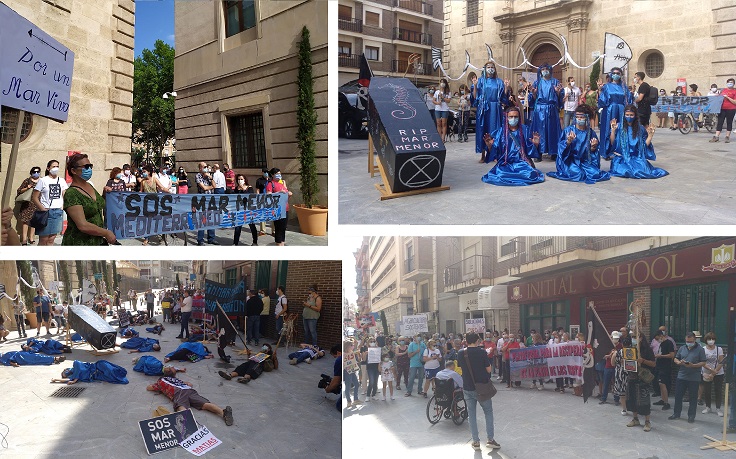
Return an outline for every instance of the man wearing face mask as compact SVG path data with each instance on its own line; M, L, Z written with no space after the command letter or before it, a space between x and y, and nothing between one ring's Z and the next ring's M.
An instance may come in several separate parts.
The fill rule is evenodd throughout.
M136 178L132 172L130 164L124 164L122 168L122 180L125 184L125 191L135 191L137 184Z
M214 164L213 169L212 180L214 188L214 194L225 194L226 188L226 182L225 175L221 172L219 164Z
M421 390L423 386L424 376L424 372L422 360L422 356L426 348L426 347L422 341L422 336L418 334L414 337L414 341L408 346L408 355L410 359L409 380L406 389L405 397L408 397L412 395L414 381L418 376L418 394L422 395L423 394Z
M574 117L575 109L578 105L581 95L581 91L579 87L577 87L574 77L570 76L567 79L567 85L564 89L564 93L563 97L564 101L564 115L563 128L572 125L574 121Z
M471 102L477 107L476 118L476 153L481 155L480 163L488 162L485 156L486 150L484 136L492 134L502 127L504 106L509 105L508 92L503 82L497 75L495 64L489 61L485 64L480 77L472 75L471 95Z
M196 176L196 182L199 194L214 194L214 188L210 171L205 162L201 162L198 164L199 172ZM218 245L217 241L215 239L215 229L207 229L207 244ZM199 230L197 233L197 245L201 246L205 245L204 240L204 230Z
M559 110L563 105L563 98L562 85L557 79L552 77L552 66L545 63L538 70L537 80L533 84L531 89L535 99L535 106L532 118L532 132L538 132L540 136L540 144L539 148L540 160L543 154L549 154L551 159L555 159L557 155L558 143L560 136L560 129Z
M635 95L635 99L640 126L648 127L650 123L651 113L651 105L649 101L649 94L651 87L649 84L644 81L645 77L645 72L636 72L634 78L634 82L638 87Z
M458 135L458 142L468 142L468 137L467 132L470 116L471 101L470 90L467 85L463 84L460 87L459 99L458 106L460 115L460 119Z
M274 364L274 354L270 345L264 344L261 349L259 354L253 356L238 366L230 372L218 371L218 374L224 379L229 380L238 377L237 382L244 384L246 384L252 380L257 379L263 372L266 365L278 368ZM268 359L272 362L267 363ZM265 354L265 360L263 354Z
M685 345L678 350L673 361L679 368L676 384L675 397L674 412L668 419L672 420L679 419L682 411L683 399L686 389L689 395L688 422L693 424L696 415L698 395L698 390L701 378L701 369L707 361L705 351L702 346L696 343L696 338L694 333L688 332L685 338Z

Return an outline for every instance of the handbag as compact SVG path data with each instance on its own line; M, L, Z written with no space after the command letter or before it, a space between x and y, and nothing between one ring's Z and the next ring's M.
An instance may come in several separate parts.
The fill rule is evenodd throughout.
M642 366L638 369L638 377L644 382L648 384L652 382L654 379L654 374L648 369Z
M474 373L467 354L467 348L464 355L465 359L476 389L478 401L483 401L491 399L496 395L497 391L489 376L488 382L484 383L477 382L474 376Z
M15 201L16 202L30 202L31 200L31 196L34 189L32 188L31 188L27 190L16 196Z
M48 223L49 210L42 211L40 210L36 210L28 224L35 229L40 231L46 227ZM51 198L49 205L49 209L53 202L54 198ZM59 179L57 177L57 184L59 183Z

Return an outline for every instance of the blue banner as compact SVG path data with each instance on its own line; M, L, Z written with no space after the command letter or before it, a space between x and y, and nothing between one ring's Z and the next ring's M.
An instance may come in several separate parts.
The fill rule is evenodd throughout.
M261 222L278 220L285 217L288 195L284 193L262 194L187 194L112 192L107 194L106 205L107 228L115 234L118 239L137 238L154 235L211 229L228 228Z
M667 96L665 97L659 97L657 104L651 107L653 113L663 112L686 113L698 114L701 113L720 113L721 108L724 98L723 96Z
M234 286L229 286L206 279L205 284L205 303L206 311L210 314L216 314L217 308L218 301L227 315L245 315L246 289L244 279Z

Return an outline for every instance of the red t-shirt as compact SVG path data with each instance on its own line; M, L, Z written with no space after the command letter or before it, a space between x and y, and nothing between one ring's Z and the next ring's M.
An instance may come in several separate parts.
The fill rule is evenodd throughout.
M520 347L520 343L516 341L512 342L510 342L506 347L506 351L504 351L504 359L509 361L510 357L509 351L512 349L519 349Z
M492 339L489 341L485 341L484 339L483 343L485 350L489 357L491 357L495 356L496 345L495 341Z
M721 91L721 95L730 97L732 99L736 99L736 88L726 88ZM723 103L721 109L736 109L736 105L727 99L724 98Z
M191 387L182 381L177 378L171 377L161 377L154 385L157 390L165 395L172 400L178 390L191 389Z
M611 360L609 355L608 354L605 358L605 368L613 369L615 366L611 364ZM621 343L620 342L616 345L615 349L622 349L623 347Z
M269 181L266 187L266 192L271 192L276 193L281 192L288 193L288 190L284 184L280 182L276 181ZM287 199L286 207L286 211L289 212L289 204Z
M226 179L226 188L232 190L236 189L235 188L235 175L236 175L233 169L229 169L228 171L224 173L224 175Z

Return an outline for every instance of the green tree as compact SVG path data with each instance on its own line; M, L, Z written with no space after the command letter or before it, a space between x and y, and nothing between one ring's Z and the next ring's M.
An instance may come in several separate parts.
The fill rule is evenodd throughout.
M119 278L117 272L116 261L113 260L111 263L112 264L113 284L113 290L117 289L119 286Z
M386 337L388 334L388 326L386 317L385 312L384 310L381 310L380 317L384 334Z
M133 142L146 145L147 153L149 157L155 154L158 159L167 139L174 137L174 97L163 98L164 93L173 91L175 49L161 40L156 40L153 50L144 49L134 62L133 113L132 120Z
M57 263L59 263L59 272L61 279L63 285L64 293L62 300L66 299L68 300L72 288L71 285L70 276L67 261L62 260Z
M597 90L598 88L597 82L600 75L600 60L596 61L592 68L589 79L591 85L591 89L593 90Z
M84 276L82 261L80 260L75 260L75 265L78 283L78 288L82 288L82 284Z
M310 208L317 203L317 196L319 192L319 187L315 154L316 146L315 137L317 116L314 107L313 85L311 55L310 32L305 25L302 30L298 53L299 65L297 81L298 89L297 121L298 125L297 136L297 141L300 152L300 168L301 184L300 188L304 205Z
M31 266L31 262L27 260L17 260L16 264L19 276L23 278L26 282L31 283L33 282ZM34 312L33 299L36 293L34 289L21 282L21 292L22 298L25 303L26 307L29 312Z
M109 294L112 294L112 282L109 276L109 269L108 271L107 261L104 261L104 260L99 262L101 266L101 271L102 273L105 286L105 292Z

